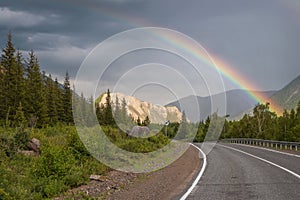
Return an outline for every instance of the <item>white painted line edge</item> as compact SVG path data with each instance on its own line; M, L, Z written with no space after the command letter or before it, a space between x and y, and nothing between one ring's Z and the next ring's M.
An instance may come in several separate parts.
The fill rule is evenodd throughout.
M300 155L296 155L296 154L289 153L278 151L274 149L271 149L260 147L250 145L244 144L231 143L231 144L243 146L254 148L259 149L266 150L268 151L282 154L296 157L300 158Z
M290 170L283 167L272 162L267 160L254 155L241 150L230 147L224 145L218 144L218 145L223 147L226 148L242 153L252 157L260 160L274 166L283 170L291 174L299 179L300 179L300 175Z
M206 168L207 164L207 159L205 154L200 148L195 145L191 143L189 143L197 149L199 150L203 157L203 164L201 169L198 175L191 186L187 191L180 199L180 200L184 200L188 197L195 187L201 178Z

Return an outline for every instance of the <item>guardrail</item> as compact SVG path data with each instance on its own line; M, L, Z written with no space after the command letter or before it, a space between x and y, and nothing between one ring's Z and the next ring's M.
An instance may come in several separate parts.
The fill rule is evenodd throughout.
M253 145L267 147L279 149L283 149L288 150L286 149L298 151L300 148L300 142L290 142L282 141L264 140L260 139L242 138L232 138L228 139L223 139L220 141L225 142L235 143Z

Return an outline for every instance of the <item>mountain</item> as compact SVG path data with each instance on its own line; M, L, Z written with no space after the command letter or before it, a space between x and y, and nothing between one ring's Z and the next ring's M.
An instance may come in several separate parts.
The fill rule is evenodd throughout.
M211 97L209 96L205 97L197 96L191 96L185 97L177 101L172 102L166 105L169 106L176 106L180 111L184 110L191 121L196 121L200 120L204 120L215 111L211 111L211 99L215 99L216 101L220 100L220 101L224 98L223 94L216 94ZM244 112L253 108L258 102L253 99L248 93L250 92L244 90L240 90L231 90L226 92L227 106L227 113L230 117L232 119ZM269 97L273 95L276 91L256 92L258 91L252 92L251 93L255 93ZM198 102L200 113L200 118L198 112L193 105L197 105Z
M152 124L153 123L162 124L166 121L164 120L168 120L171 122L180 122L182 118L182 114L177 107L173 106L165 106L155 105L149 102L142 101L134 97L125 95L120 93L111 93L111 100L114 106L116 99L117 96L119 100L119 102L122 102L123 98L125 99L127 106L127 114L132 116L136 121L138 117L142 120L143 120L148 116ZM104 104L105 104L107 94L104 94L99 97L99 105Z
M299 76L291 82L273 95L272 97L271 95L271 100L275 102L280 106L285 109L290 110L293 108L296 108L297 104L300 100L300 76Z

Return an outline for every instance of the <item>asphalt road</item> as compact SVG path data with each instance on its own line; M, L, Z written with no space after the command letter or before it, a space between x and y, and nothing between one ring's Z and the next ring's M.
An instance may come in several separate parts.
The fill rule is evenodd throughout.
M300 178L276 166L253 157L226 147L229 147L243 151L271 162L293 172L297 175L300 175L300 158L259 149L233 144L217 144L211 152L207 156L207 160L208 164L206 170L197 185L187 199L192 200L201 199L208 200L221 200L228 199L232 200L236 199L240 200L257 199L262 199L281 200L283 199L300 200Z

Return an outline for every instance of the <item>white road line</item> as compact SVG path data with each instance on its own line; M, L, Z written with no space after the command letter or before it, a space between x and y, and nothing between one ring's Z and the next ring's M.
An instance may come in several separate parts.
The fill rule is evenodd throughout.
M259 149L261 149L273 152L282 154L296 157L300 158L300 155L293 154L279 151L272 149L265 148L261 147L254 146L243 144L232 143L232 144L237 145L249 147Z
M272 165L281 169L291 174L299 179L300 179L300 175L290 170L283 167L272 162L267 160L251 154L241 150L226 146L219 144L218 145L223 147L226 148L242 153L252 157L260 160Z
M188 197L199 181L203 174L206 168L207 164L207 159L205 154L200 148L195 145L191 143L191 145L195 147L195 148L199 150L203 157L203 164L201 169L197 177L191 186L187 191L180 199L180 200L184 200Z

